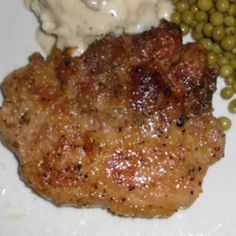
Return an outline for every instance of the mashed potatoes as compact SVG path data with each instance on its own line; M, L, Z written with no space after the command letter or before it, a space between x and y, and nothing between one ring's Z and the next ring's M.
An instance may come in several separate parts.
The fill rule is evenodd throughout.
M32 10L39 18L41 22L41 29L48 35L56 36L56 43L58 48L71 47L76 47L78 55L82 53L92 41L99 38L108 33L113 33L118 35L124 32L129 33L139 33L153 26L157 26L159 23L159 19L164 18L169 19L172 11L172 6L169 0L65 0L25 0L27 7ZM41 32L38 33L39 40L43 47L48 51L54 43L54 38L49 39Z

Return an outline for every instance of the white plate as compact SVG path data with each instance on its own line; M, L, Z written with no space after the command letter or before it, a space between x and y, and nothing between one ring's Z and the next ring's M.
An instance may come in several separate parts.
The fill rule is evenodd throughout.
M0 236L50 236L99 235L103 236L108 235L123 235L172 236L207 236L224 235L231 236L236 235L236 148L236 116L231 116L234 124L232 128L227 134L227 141L225 158L210 168L205 179L203 187L203 193L191 207L185 210L180 211L173 216L167 219L139 219L123 218L112 215L105 210L99 209L89 209L59 208L39 197L23 184L18 174L18 164L13 154L0 144ZM23 8L23 0L9 0L7 1L1 1L0 14L0 78L2 79L12 70L27 63L27 57L34 51L39 50L34 37L37 22L33 15ZM227 103L222 101L217 93L214 98L215 115L228 115L226 107ZM218 87L222 87L223 82L219 80Z

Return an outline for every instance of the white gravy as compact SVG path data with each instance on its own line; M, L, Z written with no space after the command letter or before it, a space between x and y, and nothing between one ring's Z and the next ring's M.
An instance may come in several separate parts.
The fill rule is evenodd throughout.
M66 47L76 47L78 55L84 52L84 51L90 43L106 34L111 33L118 35L124 32L127 33L136 34L148 29L153 26L157 26L161 18L169 19L174 7L169 0L24 0L26 7L34 12L41 22L41 31L38 35L38 40L42 47L48 52L49 52L53 44L53 38L49 38L46 36L55 36L57 47L62 49Z

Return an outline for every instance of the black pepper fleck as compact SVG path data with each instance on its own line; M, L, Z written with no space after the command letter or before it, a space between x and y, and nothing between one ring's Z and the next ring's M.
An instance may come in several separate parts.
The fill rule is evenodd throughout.
M122 126L121 128L120 126L118 129L119 132L122 132L123 130Z
M128 187L128 191L131 191L135 189L135 186L133 185L129 185Z
M179 117L176 121L176 125L179 127L183 127L185 123L185 118L183 117Z

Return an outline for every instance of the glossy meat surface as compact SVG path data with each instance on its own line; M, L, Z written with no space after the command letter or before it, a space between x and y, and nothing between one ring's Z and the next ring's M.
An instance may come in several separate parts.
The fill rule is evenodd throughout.
M72 205L80 207L104 207L119 215L151 217L156 216L169 216L182 207L189 207L199 195L203 179L209 166L221 158L224 152L224 135L212 112L212 95L215 89L216 74L207 67L207 52L197 43L182 45L181 31L174 25L164 22L159 26L139 35L124 35L119 38L108 36L92 44L81 57L71 57L69 50L62 52L55 49L46 61L37 53L31 56L29 65L14 72L5 80L2 86L5 97L4 103L0 111L0 130L3 142L16 153L20 161L22 177L32 189L44 197L59 205Z

